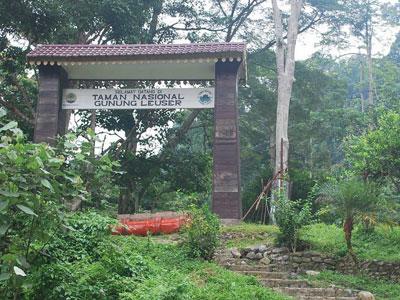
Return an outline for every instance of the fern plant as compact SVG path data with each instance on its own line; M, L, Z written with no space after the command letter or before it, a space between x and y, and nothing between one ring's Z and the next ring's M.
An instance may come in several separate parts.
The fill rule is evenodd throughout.
M379 187L375 183L366 181L356 178L350 178L339 181L329 182L322 186L319 191L319 200L328 205L330 210L342 219L344 235L349 254L356 260L352 245L352 233L355 223L363 219L367 215L373 216L380 210L379 203L381 203L380 198L384 196L381 195Z

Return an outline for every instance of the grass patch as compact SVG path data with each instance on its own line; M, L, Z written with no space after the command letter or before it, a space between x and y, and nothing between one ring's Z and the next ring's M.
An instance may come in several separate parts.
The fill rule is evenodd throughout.
M319 283L320 286L327 286L332 284L346 288L369 291L375 295L376 299L395 300L400 300L400 284L390 281L373 279L369 277L360 275L346 275L331 271L322 271L319 275L315 276L304 276L311 281Z
M372 260L374 259L386 261L400 261L400 226L392 227L380 225L376 227L374 232L370 233L365 233L359 228L355 229L353 233L353 247L357 257L363 260ZM304 227L301 232L301 239L309 244L310 244L312 250L314 250L331 254L338 256L342 256L346 254L346 248L342 228L335 225L328 225L320 223Z
M235 247L241 249L252 246L259 245L272 245L274 244L273 240L268 238L268 237L263 238L261 237L258 237L254 238L236 238L228 240L225 245L227 248L231 248Z
M70 259L63 261L52 262L42 265L28 276L32 289L26 290L25 299L109 299L132 300L183 300L190 299L211 300L252 299L261 300L286 300L291 299L262 286L255 278L234 273L210 262L188 258L183 250L179 246L171 244L161 244L151 238L139 238L131 236L105 236L97 246L82 254L80 258L75 256ZM74 252L72 247L66 254Z
M224 226L220 229L222 234L227 233L227 234L232 233L233 237L226 242L226 247L231 248L229 247L245 248L245 247L263 244L271 245L275 244L276 240L277 234L279 230L276 226L266 225L253 224L249 223L241 223L237 225L228 226ZM235 237L235 233L242 234Z
M139 241L133 237L113 237L113 242L121 246L128 251L135 251L141 254L145 261L149 262L153 271L149 277L138 285L135 291L126 293L121 295L121 299L200 299L208 300L215 299L241 299L280 300L289 299L270 290L263 288L255 278L237 274L220 267L215 264L200 260L195 260L187 258L181 249L174 245L161 244L149 242Z
M251 223L245 223L243 222L237 225L224 226L221 228L221 232L232 233L232 232L245 233L251 234L254 233L267 233L276 234L280 231L279 230L277 226L269 225L263 225Z

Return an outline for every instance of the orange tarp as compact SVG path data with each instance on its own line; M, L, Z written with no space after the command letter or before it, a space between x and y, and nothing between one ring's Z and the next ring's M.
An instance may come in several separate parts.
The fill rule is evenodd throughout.
M163 213L147 214L123 215L119 215L118 217L120 224L113 229L113 234L132 235L138 235L145 236L148 234L160 234L158 233L168 234L178 232L181 227L186 223L188 219L186 215L176 213L172 212L161 212Z

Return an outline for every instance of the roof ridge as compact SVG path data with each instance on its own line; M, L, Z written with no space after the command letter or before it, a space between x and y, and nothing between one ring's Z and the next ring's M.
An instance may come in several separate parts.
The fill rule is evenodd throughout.
M39 45L28 54L28 58L55 58L86 57L105 57L116 56L125 57L162 56L190 56L194 57L205 56L215 57L220 55L221 57L238 56L245 56L246 48L246 44L242 42L215 42L211 43L160 44L120 44L106 45L84 44L55 44Z
M148 46L152 47L159 46L195 46L193 45L199 46L206 45L204 46L211 45L246 45L246 43L244 42L205 42L201 43L179 43L173 44L175 43L167 44L139 44L141 43L133 44L67 44L69 43L61 44L39 44L35 47L55 47L59 46L84 47L104 47L125 46Z

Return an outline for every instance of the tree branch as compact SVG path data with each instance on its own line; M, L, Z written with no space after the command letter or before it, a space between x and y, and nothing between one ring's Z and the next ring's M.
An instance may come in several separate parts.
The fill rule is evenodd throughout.
M0 95L0 104L4 106L5 107L16 116L27 122L32 125L35 125L35 120L27 116L23 113L16 107L9 102L5 100L4 100L3 96Z
M201 109L194 109L188 116L184 121L181 126L175 133L166 143L164 147L166 149L174 149L182 139L188 131L190 128L192 124L198 115L200 113ZM163 159L165 156L165 151L160 155L160 159Z

